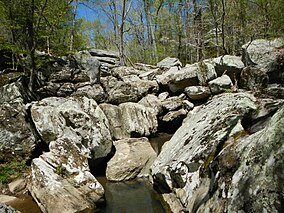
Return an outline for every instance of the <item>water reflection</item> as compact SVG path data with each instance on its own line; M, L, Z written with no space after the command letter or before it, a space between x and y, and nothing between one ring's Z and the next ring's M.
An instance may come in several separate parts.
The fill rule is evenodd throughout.
M122 182L109 182L100 178L98 178L105 188L106 206L101 209L97 212L106 213L166 213L162 206L160 198L158 194L154 191L149 183L145 180Z

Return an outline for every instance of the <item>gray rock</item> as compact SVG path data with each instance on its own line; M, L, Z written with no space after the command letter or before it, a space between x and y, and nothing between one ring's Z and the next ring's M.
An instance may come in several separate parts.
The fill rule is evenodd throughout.
M128 137L139 136L148 136L152 135L157 132L158 122L157 123L157 118L154 111L140 104L136 103L132 103L128 102L130 103L123 103L119 105L119 107L121 111L121 122L123 123L123 127L124 131L128 134Z
M33 104L31 108L31 115L36 128L44 141L48 144L52 141L59 139L67 134L73 133L77 136L71 139L85 146L90 156L92 151L94 159L95 158L105 157L111 150L112 142L109 130L108 129L108 121L104 114L95 101L86 97L78 97L62 98L50 97Z
M167 112L169 111L173 111L178 109L182 107L183 105L183 99L177 96L172 96L174 97L170 97L162 101L162 106L163 110Z
M243 117L256 111L255 98L249 94L241 93L226 93L221 95L215 96L207 104L195 111L185 123L176 131L171 140L164 144L161 152L151 167L152 173L152 180L155 187L159 192L165 195L164 198L169 198L166 200L171 206L171 210L174 212L186 211L195 213L203 202L203 198L212 191L212 181L216 173L212 174L215 157L219 154L225 142L236 125L241 121Z
M89 85L88 83L88 85L78 88L77 91L72 94L72 96L85 96L91 99L94 99L96 102L101 103L105 101L106 97L106 95L101 85L97 84Z
M182 63L178 60L180 59L168 57L166 58L161 61L157 63L157 66L163 68L179 67L183 66L182 65Z
M0 203L0 213L20 213L20 211L18 211L11 207L5 204Z
M55 167L54 162L48 161L41 158L35 158L32 162L32 169L31 182L29 185L29 190L40 208L44 212L58 212L59 210L64 213L71 212L89 212L94 211L96 203L103 197L104 191L100 184L88 170L88 164L86 158L84 158L83 168L77 167L77 172L69 173L69 170L67 169L61 164ZM55 152L59 152L65 156L69 155L68 159L65 159L71 161L75 164L79 162L82 163L82 159L75 159L74 153L70 154L65 150L61 150L51 149ZM73 149L77 146L71 146L71 151L76 151ZM70 146L70 143L65 145ZM74 168L72 168L73 172Z
M263 70L257 67L253 67L251 66L243 69L242 73L241 71L240 82L240 87L246 89L256 91L260 90L266 87L269 81L269 78L266 72Z
M195 101L202 100L204 100L210 97L211 96L211 92L209 88L204 86L189 86L191 87L186 87L184 91L189 98Z
M149 107L153 109L156 115L158 115L162 113L162 103L160 99L156 96L151 94L148 94L148 95L141 99L138 103L146 107Z
M163 101L169 97L169 92L163 92L159 94L158 97L159 100Z
M74 84L73 83L65 82L67 83L63 83L58 89L56 93L58 97L66 97L70 95L74 92L75 88Z
M244 53L247 56L242 58L244 58L244 63L248 65L251 63L249 62L256 64L260 67L264 69L267 69L272 61L275 61L276 58L279 53L276 50L284 45L284 39L282 38L276 38L278 39L271 40L271 41L263 39L258 39L248 43L242 46Z
M100 107L103 111L107 118L109 122L109 129L114 140L118 140L124 138L126 138L130 135L125 131L124 127L124 123L122 121L122 116L121 109L117 106L111 104L103 103L99 105Z
M171 111L169 112L160 119L164 122L174 122L172 121L179 119L177 120L182 120L187 116L185 115L189 112L188 111L184 109L180 109L176 111Z
M184 90L184 88L188 87L189 86L206 85L208 82L216 77L216 73L213 66L209 63L197 63L190 65L186 65L186 67L179 69L177 67L173 67L161 75L157 75L157 80L161 85L169 87L170 92L180 92Z
M277 98L284 99L284 85L280 84L270 84L270 86L269 84L265 90L264 90L267 95Z
M130 67L122 66L118 66L120 67L116 67L112 69L112 75L117 78L120 79L122 79L122 77L130 75L138 75L142 73L140 70Z
M226 89L231 91L232 87L232 82L229 76L227 75L222 75L222 76L215 79L209 82L209 87L213 95L214 94L218 94L224 92Z
M107 179L111 181L123 181L133 179L137 177L148 176L149 174L149 169L151 165L156 158L157 155L151 146L147 138L132 138L128 139L125 139L113 142L116 149L116 152L112 159L108 163L106 173Z
M122 81L118 80L114 77L110 77L102 78L102 83L108 95L108 102L114 104L118 105L118 104L126 102L136 102L140 99L148 94L154 94L158 91L159 87L156 81L141 80L138 76L134 75L128 75L130 76L126 76L122 77Z
M232 81L234 81L236 77L236 80L240 74L242 70L245 66L241 59L241 57L237 56L228 55L224 55L217 58L207 60L213 62L217 75L220 76L224 74L224 73L230 77Z

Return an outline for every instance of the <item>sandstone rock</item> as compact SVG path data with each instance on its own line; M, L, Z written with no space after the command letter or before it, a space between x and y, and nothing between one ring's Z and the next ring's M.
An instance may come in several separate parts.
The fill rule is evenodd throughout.
M204 100L210 97L211 96L211 92L209 88L204 86L189 86L191 87L186 87L184 91L190 99L195 101Z
M29 186L29 190L37 203L43 212L89 212L94 211L96 203L102 198L104 191L102 187L91 174L90 172L81 168L82 170L72 175L68 175L69 173L64 170L62 166L55 168L41 158L35 158L32 163L32 177L31 182ZM64 177L65 174L68 177ZM72 158L72 155L69 157Z
M36 146L36 139L33 133L33 128L28 122L27 112L26 112L24 104L20 102L18 103L6 103L0 104L0 160L9 162L14 161L20 161L24 160L25 161L29 160L32 156L33 151Z
M108 102L114 104L119 105L117 104L128 102L136 102L140 99L148 94L154 94L158 91L159 87L156 81L141 80L138 76L134 75L128 75L130 76L126 76L122 77L122 81L116 79L116 78L109 76L111 77L102 78L102 83L108 95Z
M225 72L231 79L233 81L239 76L242 70L245 66L241 59L241 57L237 56L228 55L224 55L217 58L212 59L213 64L214 64L217 75L220 76Z
M26 180L24 179L18 179L14 181L8 184L8 185L10 192L15 193L13 194L18 193L22 191L26 188Z
M96 102L101 103L106 99L106 95L102 87L98 84L93 84L95 85L88 85L78 88L77 91L72 94L72 96L85 96L96 101Z
M209 82L209 86L212 93L212 94L216 94L224 92L226 89L231 90L232 86L232 82L229 76L225 75L222 75L222 76L215 79Z
M186 67L179 69L175 67L172 68L167 71L161 75L157 75L157 82L164 86L168 86L170 91L176 93L174 92L179 92L183 91L185 87L191 86L204 85L209 81L215 78L216 74L214 68L211 64L207 63L197 63L190 65L186 65Z
M156 153L151 146L147 138L132 138L128 139L125 139L113 142L116 148L116 152L112 159L108 163L106 172L106 176L108 180L113 181L123 181L132 179L137 177L146 176L149 174L149 169L156 157Z
M255 91L260 90L266 87L269 81L269 78L266 72L263 70L257 67L251 67L251 66L243 69L242 73L241 71L240 82L240 87L246 89Z
M128 137L139 136L149 136L155 133L156 133L158 125L157 119L155 114L154 111L141 105L137 103L132 103L128 102L130 103L124 103L119 105L119 107L121 111L121 121L123 124L123 128L126 133L127 133Z
M141 71L131 67L121 66L120 67L116 67L112 69L112 75L117 78L119 79L123 79L121 78L128 75L137 75L141 74Z
M113 139L116 140L124 138L127 138L128 136L127 132L125 132L124 125L125 123L122 122L122 118L121 109L117 106L110 104L104 103L99 105L100 107L103 111L107 118L109 122L109 129L111 133Z
M177 96L172 96L174 97L170 97L162 101L162 106L163 110L167 112L167 111L171 111L176 110L182 107L183 105L183 99L181 99L181 98Z
M162 110L162 104L160 100L157 96L150 94L148 94L148 95L141 99L138 103L145 106L145 107L149 107L153 109L154 109L155 114L157 115L161 114Z
M220 150L234 128L245 116L254 112L257 108L255 104L255 97L244 93L226 93L221 95L215 96L205 105L196 110L190 117L177 131L170 140L164 144L161 152L151 167L153 183L155 188L166 196L171 194L169 203L172 204L171 209L174 212L186 211L191 212L196 212L206 197L212 191L212 182L216 176L215 163L214 159L220 152ZM174 203L178 203L176 206Z
M168 57L166 58L161 61L157 63L157 66L163 68L169 68L177 66L175 67L181 67L182 65L183 64L179 61L180 60L176 58L172 58Z
M111 150L112 142L109 130L108 129L108 122L104 114L95 101L86 97L78 97L62 98L50 97L33 104L31 108L31 115L36 128L44 141L49 144L51 141L55 141L58 139L71 132L77 135L79 138L75 137L74 139L76 143L84 145L88 150L90 157L92 152L93 158L105 157Z

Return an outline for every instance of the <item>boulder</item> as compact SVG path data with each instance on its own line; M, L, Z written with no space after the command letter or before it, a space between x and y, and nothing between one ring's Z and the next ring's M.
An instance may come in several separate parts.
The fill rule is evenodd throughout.
M111 76L104 78L102 78L102 84L106 91L108 95L108 101L109 103L119 105L117 104L128 102L136 102L140 99L148 94L154 94L158 91L159 87L156 81L141 80L138 76L134 75L131 75L127 76L123 76L121 81Z
M21 178L22 179L18 179L8 184L8 185L10 192L12 192L14 194L18 193L22 191L26 188L26 182L27 182L26 180Z
M119 107L121 111L121 123L123 123L123 128L126 133L127 133L128 137L147 136L149 136L155 134L157 130L158 125L157 118L154 111L140 104L136 103L132 103L128 102L130 103L124 103L119 105Z
M49 97L33 104L31 108L31 115L36 128L44 141L48 144L52 141L59 139L67 134L73 133L77 136L73 139L77 143L85 146L87 150L86 151L92 159L106 157L111 150L112 144L108 121L103 112L94 100L83 97L73 97L65 98Z
M109 121L110 126L110 130L112 134L113 139L121 139L125 138L134 137L149 136L156 133L158 125L156 114L153 108L146 107L137 103L127 102L117 106L109 104L101 104L102 109L106 115Z
M36 146L36 138L34 135L34 128L30 125L27 110L26 112L25 102L28 98L20 82L14 82L16 83L8 84L0 88L1 97L0 98L0 161L8 161L6 162L16 161L29 160Z
M173 212L179 212L183 211L192 212L197 212L200 206L206 202L207 198L214 189L215 178L219 175L216 169L216 159L224 146L227 139L235 132L242 133L243 129L240 124L242 119L251 114L257 110L254 97L245 93L226 93L221 95L215 96L204 106L197 109L183 124L176 132L170 140L164 144L161 152L151 167L152 181L156 190L160 192L169 204Z
M233 85L231 80L229 76L227 75L222 75L222 76L215 79L209 82L209 87L213 95L214 94L218 94L223 92L227 90L232 91L232 85Z
M42 211L45 212L60 212L64 213L71 212L90 212L95 210L95 203L99 202L105 192L100 184L88 170L86 166L88 165L86 158L84 162L85 166L81 168L77 168L78 171L72 173L66 168L62 164L55 167L54 162L48 161L48 162L41 157L33 159L32 164L32 169L31 182L29 185L29 189L33 197ZM82 159L76 159L73 153L69 155L68 150L54 150L52 151L64 153L65 157L69 156L68 160L72 161L72 163L76 164L78 160L82 163ZM71 143L67 144L67 146Z
M122 79L122 77L130 75L137 75L137 76L142 73L140 70L130 67L122 66L118 66L120 67L116 67L112 69L112 75L117 78L120 79Z
M116 153L107 164L106 176L109 181L123 181L133 179L137 177L149 176L149 169L151 165L155 159L157 155L151 146L147 138L132 138L128 139L124 139L113 142L116 149Z
M241 57L237 56L228 55L224 55L210 60L209 58L209 61L213 62L216 72L218 76L222 76L224 73L230 77L232 81L239 78L240 74L242 70L245 66L241 59Z
M204 100L208 99L211 95L211 92L209 88L204 86L189 86L191 87L186 87L184 91L185 93L191 100L196 101Z
M127 138L129 134L125 131L124 126L125 123L122 122L122 115L120 107L115 105L104 103L103 103L99 105L100 107L103 111L107 118L109 122L109 129L112 136L113 140L119 140L117 139Z
M153 109L156 115L158 115L162 113L162 103L158 97L154 95L150 94L148 94L148 95L141 99L138 103L146 107L149 107Z
M92 99L99 103L101 103L105 101L106 97L106 95L101 85L99 84L95 84L91 85L89 84L78 88L72 95L73 96L84 96L90 99Z
M264 91L268 96L277 98L284 99L284 84L271 84L267 86L268 87L264 89Z
M264 89L267 85L269 81L269 78L266 72L265 71L257 67L254 67L251 66L244 68L240 76L240 87L246 89L256 91Z
M168 112L168 111L172 111L180 109L183 105L184 98L183 100L181 97L177 96L173 96L171 97L170 97L162 101L161 100L162 106L163 111Z
M180 59L168 57L166 58L161 61L157 63L157 66L161 68L165 68L168 69L172 67L179 67L179 69L182 65L182 63L178 60Z
M203 85L207 84L207 82L215 78L216 74L214 68L211 64L207 63L204 63L200 62L202 63L197 63L190 65L186 65L186 67L179 69L177 67L173 67L161 75L156 76L158 83L159 83L165 87L168 87L170 91L174 93L178 92L182 92L186 87L191 86Z

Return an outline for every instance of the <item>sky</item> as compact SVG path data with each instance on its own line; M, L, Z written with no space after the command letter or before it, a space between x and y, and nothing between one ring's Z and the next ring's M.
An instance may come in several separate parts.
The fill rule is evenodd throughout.
M98 13L90 9L84 5L83 4L79 4L77 10L77 16L75 17L80 18L85 18L87 20L92 21L97 18L98 18Z

